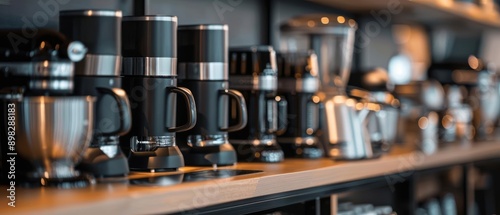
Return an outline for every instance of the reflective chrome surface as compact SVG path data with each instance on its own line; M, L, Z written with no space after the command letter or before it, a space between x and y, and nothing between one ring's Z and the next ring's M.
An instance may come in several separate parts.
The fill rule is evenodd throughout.
M129 16L123 17L123 21L166 21L177 22L178 20L177 16L173 16L157 15L149 15L145 16Z
M37 62L0 62L0 68L2 72L14 75L22 76L41 77L73 77L73 67L74 69L73 63L69 61L67 62L42 61Z
M178 29L181 30L223 30L227 31L228 29L228 25L214 24L204 24L200 25L187 25L179 26Z
M205 62L187 63L183 62L179 63L178 72L179 73L178 77L179 79L196 80L228 80L228 67L227 63L219 62Z
M61 11L59 12L60 16L101 16L118 17L122 17L122 13L121 11L105 10L70 10L66 11Z
M259 90L266 90L273 91L277 90L278 86L278 79L276 75L277 74L267 74L264 72L268 69L265 69L263 74L258 77L257 82L256 84L254 81L254 89Z
M27 79L29 86L25 86L31 90L38 91L69 91L73 90L73 63L69 61L65 62L42 61L40 62L4 62L0 63L0 72L13 77Z
M92 130L94 110L93 105L95 98L88 96L55 97L39 96L35 97L25 97L22 102L16 103L17 147L17 149L20 155L33 163L36 168L36 177L51 178L70 178L78 176L78 173L72 168L81 158L85 150L89 145L92 135Z
M135 152L148 151L154 151L158 148L161 147L168 147L175 146L175 136L155 136L141 137L133 136L130 141L131 146L131 150Z
M323 140L327 147L327 154L334 159L359 159L370 158L374 155L370 139L370 135L367 128L368 117L372 112L365 104L359 103L355 100L344 96L338 95L322 99L325 107L322 114L325 118L321 118L323 127Z
M439 117L436 112L431 111L431 112L426 113L418 119L418 126L420 129L420 140L419 144L423 152L427 154L431 154L437 151L439 146L438 129Z
M373 114L371 116L368 123L368 127L372 143L377 142L381 143L382 151L384 152L388 151L392 144L396 142L398 128L399 116L399 108L400 104L398 99L397 99L390 93L382 91L376 92L370 92L368 100L374 104L374 105L378 105L379 109Z
M187 144L192 147L196 146L197 147L212 146L224 144L229 143L227 134L221 135L213 135L207 134L209 135L189 135L187 139Z
M123 57L123 71L122 75L139 76L177 76L177 59L168 57Z
M76 64L75 69L75 75L99 76L119 76L121 68L121 56L111 55L97 55L87 54L84 60Z
M314 93L318 91L319 89L319 81L317 77L305 77L307 78L298 79L296 82L296 91L299 92L310 93Z

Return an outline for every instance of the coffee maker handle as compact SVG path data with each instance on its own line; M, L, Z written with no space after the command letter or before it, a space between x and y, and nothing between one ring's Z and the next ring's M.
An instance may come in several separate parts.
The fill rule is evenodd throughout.
M275 99L277 101L278 107L278 119L277 117L278 123L278 127L275 134L280 135L284 133L285 133L288 125L288 121L287 117L288 115L288 111L287 107L288 105L287 101L284 97L280 96L276 96Z
M186 101L187 109L188 110L189 110L187 114L187 122L183 125L171 128L167 128L169 132L180 132L188 130L192 128L196 125L197 118L197 114L196 105L192 92L188 89L183 87L167 87L167 95L170 93L176 93L181 94Z
M131 123L132 119L131 114L131 109L129 100L125 91L119 88L96 88L99 93L111 95L117 103L118 111L120 119L120 125L118 129L114 131L108 132L102 132L102 136L122 135L127 133L131 128Z
M229 89L226 89L219 91L223 94L227 95L231 97L236 101L237 105L239 108L240 112L239 116L238 121L235 125L229 126L226 128L221 128L219 129L223 131L230 132L235 131L243 129L246 125L248 120L248 116L247 111L246 104L245 100L243 96L240 91Z

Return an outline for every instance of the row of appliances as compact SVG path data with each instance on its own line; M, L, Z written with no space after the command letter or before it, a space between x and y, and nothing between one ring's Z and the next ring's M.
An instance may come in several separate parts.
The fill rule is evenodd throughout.
M234 165L237 161L250 162L280 162L286 157L317 158L326 156L342 160L351 160L375 158L388 151L391 144L396 142L399 102L386 88L371 92L358 88L346 88L350 73L356 22L331 18L329 23L312 29L309 23L311 17L294 19L280 29L291 39L309 38L310 48L278 53L270 46L228 47L228 25L197 25L177 26L177 16L138 16L122 17L121 11L95 10L60 11L59 31L40 30L20 43L11 43L12 35L25 35L22 30L3 30L0 34L0 77L2 113L14 112L14 118L7 114L2 115L1 140L11 140L15 147L2 143L1 150L3 157L15 151L24 159L17 162L18 169L26 170L23 180L32 185L67 187L79 187L93 183L93 176L103 177L124 176L131 171L172 171L184 166L217 166ZM6 178L9 166L2 157L2 178ZM15 132L7 133L15 123ZM315 17L319 23L325 17Z
M368 132L362 128L369 111L365 103L346 98L342 83L338 88L336 73L324 73L325 84L322 97L317 95L319 89L317 56L312 52L276 53L271 46L261 46L228 48L228 25L203 25L177 26L177 16L140 16L122 17L121 11L93 10L60 11L59 31L41 30L32 35L21 45L7 42L13 34L23 35L23 31L7 30L2 32L2 108L4 112L15 112L15 119L3 115L3 132L15 123L16 134L4 132L1 139L15 139L15 149L2 144L2 155L16 151L26 160L26 180L31 184L65 187L84 186L94 181L87 173L100 177L127 175L130 170L151 172L175 170L185 165L196 166L215 166L234 165L237 161L280 162L286 156L312 158L323 157L325 153L339 159L360 159L372 156L370 139L362 139ZM345 48L352 46L355 23L333 26L344 31L341 35ZM4 177L9 167L3 162L2 169ZM342 73L348 73L350 61ZM350 58L351 52L347 51L344 58ZM335 122L320 121L321 117ZM361 113L355 108L363 105ZM320 138L327 141L320 145ZM329 113L321 114L321 108ZM322 136L317 135L322 128Z

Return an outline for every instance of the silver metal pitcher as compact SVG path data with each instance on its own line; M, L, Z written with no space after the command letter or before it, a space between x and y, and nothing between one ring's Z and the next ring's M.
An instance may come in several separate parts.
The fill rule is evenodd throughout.
M367 103L359 102L346 96L338 95L335 96L323 97L322 102L324 105L322 121L323 140L326 146L328 156L329 156L335 159L346 160L350 160L370 158L374 156L370 139L370 135L368 131L368 118L373 112Z

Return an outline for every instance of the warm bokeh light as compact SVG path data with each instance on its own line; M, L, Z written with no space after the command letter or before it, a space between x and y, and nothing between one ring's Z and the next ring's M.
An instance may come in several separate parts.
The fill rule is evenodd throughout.
M346 19L345 21L345 17L342 16L338 16L337 19L338 23L342 23L341 24L345 23Z
M329 22L330 22L328 17L322 17L321 19L321 23L324 24L329 24Z
M316 24L313 20L309 20L307 23L308 26L310 27L314 27Z

